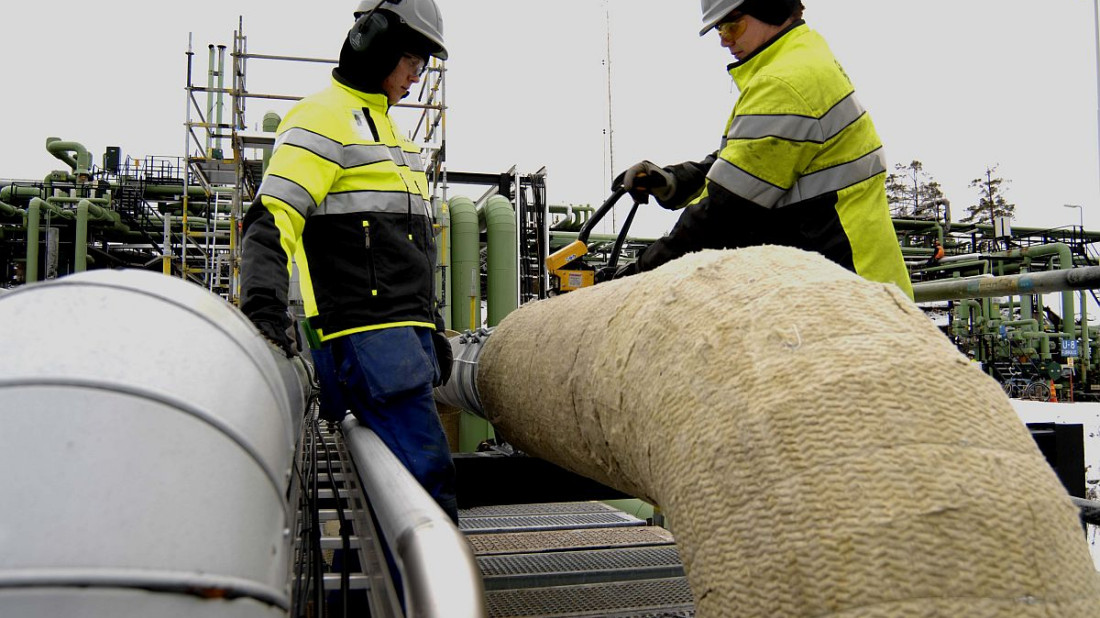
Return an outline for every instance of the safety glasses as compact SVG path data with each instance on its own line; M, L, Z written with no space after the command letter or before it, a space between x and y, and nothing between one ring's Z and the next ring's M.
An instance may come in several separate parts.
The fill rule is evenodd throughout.
M731 41L735 41L743 35L748 26L748 22L745 19L745 15L741 14L736 16L732 19L715 25L715 30L718 31L721 37Z
M408 69L417 75L422 77L427 68L427 66L424 60L418 56L407 53L403 55L402 60Z

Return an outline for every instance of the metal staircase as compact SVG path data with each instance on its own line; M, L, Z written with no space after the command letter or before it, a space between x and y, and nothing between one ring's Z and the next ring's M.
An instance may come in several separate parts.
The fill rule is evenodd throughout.
M463 509L459 511L459 527L474 555L484 589L484 603L488 616L633 617L665 616L684 617L694 616L693 600L671 532L598 501L575 502L486 506ZM359 477L357 463L340 430L328 424L308 421L302 437L297 463L301 492L295 499L299 507L292 617L349 615L404 616L400 595L386 568L386 552L372 504Z

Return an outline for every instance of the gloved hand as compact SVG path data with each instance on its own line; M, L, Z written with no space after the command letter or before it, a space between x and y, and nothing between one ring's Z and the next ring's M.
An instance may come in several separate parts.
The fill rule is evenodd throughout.
M619 267L613 275L612 279L618 279L636 274L639 272L638 267L636 262L633 262Z
M434 386L438 387L446 384L451 376L453 364L453 352L448 339L442 331L436 330L432 332L432 341L440 371L440 375Z
M647 203L650 193L660 201L669 200L675 194L675 178L668 172L648 160L644 160L631 166L617 176L612 185L612 191L620 186L628 192L637 203Z
M254 324L267 341L282 351L288 358L292 358L299 353L291 341L287 332L274 323L267 321L255 321Z

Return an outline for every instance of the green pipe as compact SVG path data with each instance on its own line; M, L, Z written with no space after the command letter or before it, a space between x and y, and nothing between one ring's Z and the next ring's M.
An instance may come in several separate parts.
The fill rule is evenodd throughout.
M481 326L480 313L480 248L477 209L471 199L460 196L450 200L451 237L452 291L451 320L452 328L458 331L475 330Z
M44 194L41 189L37 187L9 185L0 188L0 201L11 202L13 197L18 198L29 198L40 197Z
M8 216L25 216L26 212L24 209L18 208L0 200L0 214Z
M42 205L49 205L38 197L32 199L28 207L25 224L26 232L26 252L25 275L25 283L29 284L38 281L39 229L40 216Z
M83 145L76 142L64 141L56 137L48 137L46 141L46 149L54 156L68 165L76 176L91 176L92 159L91 155ZM76 152L75 159L69 152Z
M275 133L281 123L281 118L277 113L269 111L263 116L262 128L264 132ZM262 149L262 168L265 173L272 153L272 146L264 146ZM449 316L444 315L446 319L449 320Z
M451 328L451 307L453 303L452 277L451 266L451 226L448 204L433 200L434 205L438 205L438 210L435 214L438 224L438 232L436 245L437 261L437 267L435 275L436 295L439 311L443 319L445 328Z
M932 221L917 219L893 219L893 227L897 230L905 230L921 232L926 232L931 229L935 231L938 242L943 246L944 240L944 235L943 228L939 223Z
M1081 380L1082 384L1087 383L1088 369L1091 360L1089 330L1087 322L1087 302L1086 293L1083 289L1080 293L1080 320L1081 326L1080 330L1082 343L1080 352L1082 356L1081 371Z
M76 225L74 244L75 253L74 258L74 272L84 272L87 268L88 222L90 217L94 220L116 223L117 214L100 207L87 198L77 204Z
M958 271L970 268L978 268L983 275L989 272L989 265L987 261L981 260L973 260L971 261L955 262L918 269L922 272Z
M1051 243L1047 244L1000 252L991 253L989 257L996 258L1023 259L1051 256L1056 256L1059 264L1059 270L1065 270L1073 268L1072 255L1070 248L1065 243ZM1075 308L1074 296L1071 290L1066 289L1061 291L1062 295L1063 312L1062 329L1064 335L1068 338L1075 338L1074 320Z
M551 231L549 244L552 249L564 246L576 240L580 232L560 231ZM617 235L611 234L590 234L588 239L590 244L605 243L614 243L617 239ZM647 243L655 242L657 238L644 238L628 237L628 241Z
M518 268L517 229L515 213L511 203L506 197L499 195L492 195L483 208L487 234L487 253L488 293L487 323L490 327L495 326L512 311L518 307Z

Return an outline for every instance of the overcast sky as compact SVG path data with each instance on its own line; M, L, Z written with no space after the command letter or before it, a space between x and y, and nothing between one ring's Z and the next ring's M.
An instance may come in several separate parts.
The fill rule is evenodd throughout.
M448 166L453 170L487 172L547 170L551 203L598 204L607 196L612 156L616 172L641 158L664 164L700 158L715 149L736 95L724 66L731 60L713 33L699 38L700 3L646 0L437 0L444 15L448 48L447 119ZM1076 225L1079 212L1062 204L1083 204L1086 227L1100 229L1100 184L1098 180L1096 48L1092 1L1052 0L1027 5L1001 0L926 0L917 4L877 0L806 0L808 24L823 34L853 80L882 137L890 165L917 160L943 185L957 219L978 196L967 184L994 164L1007 181L1006 197L1017 206L1017 226ZM4 121L0 178L40 178L63 165L44 150L46 136L81 142L99 159L107 145L119 145L127 156L184 154L186 52L192 40L194 83L204 84L208 44L231 44L240 17L251 53L335 58L357 1L206 0L172 3L105 0L96 3L61 1L24 3L0 32ZM248 66L249 91L303 95L327 86L329 66L252 61ZM637 225L639 233L660 234L674 218L651 205ZM247 119L257 127L266 111L285 112L286 104L250 101ZM478 189L453 187L450 194L479 195ZM610 92L607 65L610 36Z

